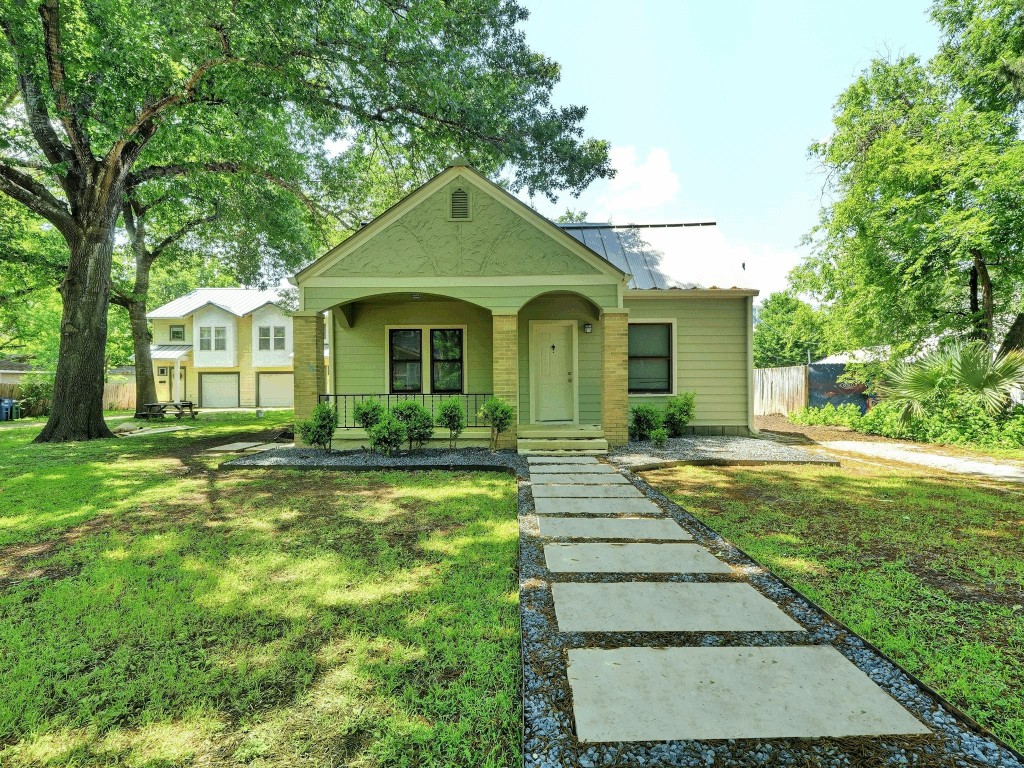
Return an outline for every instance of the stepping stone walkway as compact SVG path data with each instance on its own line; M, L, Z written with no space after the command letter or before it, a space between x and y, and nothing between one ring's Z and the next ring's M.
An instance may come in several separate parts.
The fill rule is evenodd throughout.
M916 735L931 731L833 646L809 644L803 629L772 600L737 577L742 576L703 546L625 477L592 457L530 457L531 483L559 633L575 633L567 653L567 673L578 740L582 743ZM792 633L805 644L784 645L666 646L663 634L636 647L610 647L597 636L588 648L587 633L664 633L668 632Z

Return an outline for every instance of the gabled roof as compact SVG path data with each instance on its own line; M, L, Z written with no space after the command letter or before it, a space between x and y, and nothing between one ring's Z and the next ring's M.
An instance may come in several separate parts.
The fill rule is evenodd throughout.
M234 315L241 317L249 314L261 307L278 301L280 297L275 291L241 288L198 288L187 294L149 312L146 316L151 319L175 319L187 317L203 307L210 305L218 307Z

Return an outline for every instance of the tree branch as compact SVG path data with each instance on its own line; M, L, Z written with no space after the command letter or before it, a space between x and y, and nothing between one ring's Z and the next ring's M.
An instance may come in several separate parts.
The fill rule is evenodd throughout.
M78 236L78 228L65 205L40 183L31 177L11 167L0 164L0 190L52 223L69 240Z
M51 88L55 97L59 118L76 156L81 164L87 167L94 162L88 136L82 128L68 97L66 89L66 75L63 62L63 54L60 27L60 13L59 0L45 0L40 4L39 11L43 26L45 53Z

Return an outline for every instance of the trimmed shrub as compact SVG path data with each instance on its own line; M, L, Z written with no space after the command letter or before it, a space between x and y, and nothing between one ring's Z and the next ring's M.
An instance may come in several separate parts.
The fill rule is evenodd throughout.
M406 400L398 403L391 410L393 416L405 425L410 452L414 447L419 447L426 443L433 435L434 423L431 413L421 404L413 400Z
M498 437L512 426L516 412L514 407L496 396L492 396L486 400L481 409L478 416L491 426L490 447L492 451L497 449Z
M630 407L629 426L629 435L631 439L641 441L650 439L653 431L664 426L664 413L655 406L648 404L641 404Z
M794 412L789 415L789 419L793 424L815 426L840 426L855 428L862 417L859 407L855 404L849 403L838 406L829 403L822 407L806 407Z
M399 420L391 412L385 412L384 416L374 425L367 430L370 444L370 450L384 455L391 456L399 450L407 438L406 424Z
M684 432L685 427L692 421L695 411L695 392L686 392L668 398L665 412L664 421L669 437L680 437Z
M330 452L335 429L337 428L338 418L336 409L328 403L322 402L314 408L309 419L296 422L296 429L304 442L310 445Z
M377 424L384 416L386 412L385 406L378 400L374 399L363 400L355 403L353 410L353 415L355 422L361 426L364 430L368 430Z
M458 438L464 430L466 425L466 416L462 402L458 397L452 397L442 402L438 408L437 426L449 429L450 447L454 450Z
M662 448L666 446L669 437L669 433L667 429L663 427L660 427L651 431L651 441L655 447Z

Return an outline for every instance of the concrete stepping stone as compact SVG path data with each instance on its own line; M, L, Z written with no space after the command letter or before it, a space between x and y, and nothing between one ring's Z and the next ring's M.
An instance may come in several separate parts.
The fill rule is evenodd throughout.
M553 464L574 465L597 464L599 463L595 457L589 456L567 456L563 457L553 456L528 456L528 463L531 465L540 465Z
M554 583L552 587L558 629L564 632L648 632L802 631L802 627L785 613L772 601L747 584L737 583L665 583L621 582L617 583Z
M573 543L569 544L548 544L544 546L545 557L548 569L554 572L597 573L732 573L731 568L702 547L692 543L631 543L623 544L601 543Z
M531 480L534 485L549 484L590 485L629 484L628 480L619 473L593 473L589 474L561 473L531 473Z
M643 494L632 484L622 485L538 485L534 484L533 489L534 498L545 498L558 497L603 499L614 498L643 498Z
M214 452L218 453L225 452L235 452L248 450L263 444L258 442L236 442L232 443L213 447L206 449L209 452Z
M653 502L645 498L597 498L535 497L535 510L538 515L545 514L561 515L566 514L629 514L664 515L663 511Z
M584 742L765 738L811 738L929 733L928 729L832 646L777 647L569 649L567 674L572 691L577 735Z
M585 474L589 475L598 474L619 474L616 469L606 464L596 463L592 464L548 464L538 465L531 467L531 473L556 474L560 473L571 474Z
M606 539L649 539L672 540L689 540L693 537L674 521L667 519L637 518L564 518L543 516L538 518L541 536L557 538Z

